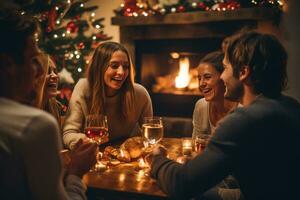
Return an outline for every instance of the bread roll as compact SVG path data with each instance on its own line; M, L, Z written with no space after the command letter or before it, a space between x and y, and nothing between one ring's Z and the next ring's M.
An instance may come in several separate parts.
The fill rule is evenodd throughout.
M118 150L115 148L111 146L106 146L108 147L105 147L104 151L104 155L108 155L114 157L115 159L118 155Z
M117 159L120 161L127 162L131 162L131 158L129 152L127 150L120 148L120 150L118 154Z
M142 155L144 146L143 139L142 137L131 137L133 138L128 138L121 146L121 148L127 150L129 153L131 158L134 159L135 159L141 156Z

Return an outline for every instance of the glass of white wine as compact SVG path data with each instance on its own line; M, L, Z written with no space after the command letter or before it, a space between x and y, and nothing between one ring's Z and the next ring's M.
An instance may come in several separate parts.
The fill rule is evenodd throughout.
M156 144L162 140L163 136L163 127L162 118L160 117L145 117L144 120L144 122L142 126L143 132L143 136L150 145L152 145Z

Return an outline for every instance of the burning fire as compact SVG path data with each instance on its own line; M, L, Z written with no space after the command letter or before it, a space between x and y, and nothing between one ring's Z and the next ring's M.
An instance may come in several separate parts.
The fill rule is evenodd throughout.
M175 84L176 88L183 88L187 87L190 81L189 70L189 61L188 57L184 57L179 60L179 67L180 67L178 75L175 79Z

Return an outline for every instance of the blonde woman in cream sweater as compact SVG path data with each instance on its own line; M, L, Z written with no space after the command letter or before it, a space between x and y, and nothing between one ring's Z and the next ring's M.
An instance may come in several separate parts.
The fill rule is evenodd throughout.
M86 116L90 114L102 114L107 115L108 119L109 139L110 141L135 135L140 134L140 128L144 117L153 116L152 103L149 95L144 87L134 82L134 75L133 68L128 51L121 44L113 42L106 42L99 45L96 49L93 56L91 64L87 71L87 78L79 81L75 87L69 105L69 109L67 113L63 130L63 139L65 146L71 149L78 140L86 137L83 132Z

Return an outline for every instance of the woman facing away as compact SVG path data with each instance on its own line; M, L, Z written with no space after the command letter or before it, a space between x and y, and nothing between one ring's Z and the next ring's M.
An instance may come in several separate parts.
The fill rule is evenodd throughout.
M92 114L105 114L108 118L109 140L119 139L140 133L140 128L144 117L153 116L152 103L149 95L144 87L134 82L134 71L128 51L121 44L114 42L106 42L101 44L95 49L90 66L87 70L87 78L79 80L75 87L69 104L69 108L66 116L63 131L63 137L64 143L68 148L72 149L75 143L81 138L87 137L83 133L86 116Z
M225 87L223 81L219 78L223 70L223 66L222 62L225 55L221 52L217 51L208 54L201 60L198 67L198 71L199 89L204 97L196 102L193 115L193 138L199 135L204 134L212 134L216 127L218 122L230 112L238 106L238 103L230 101L224 98Z
M224 98L225 88L223 81L220 78L220 76L223 71L223 66L222 62L224 57L224 53L217 51L208 54L203 58L202 58L198 67L198 71L199 89L202 94L205 97L199 100L198 100L195 106L193 117L193 138L202 135L200 134L205 134L212 135L219 121L223 119L226 115L237 107L239 103L230 101ZM239 200L243 198L240 192L239 185L233 176L228 176L220 183L212 189L203 194L203 198L207 199Z

